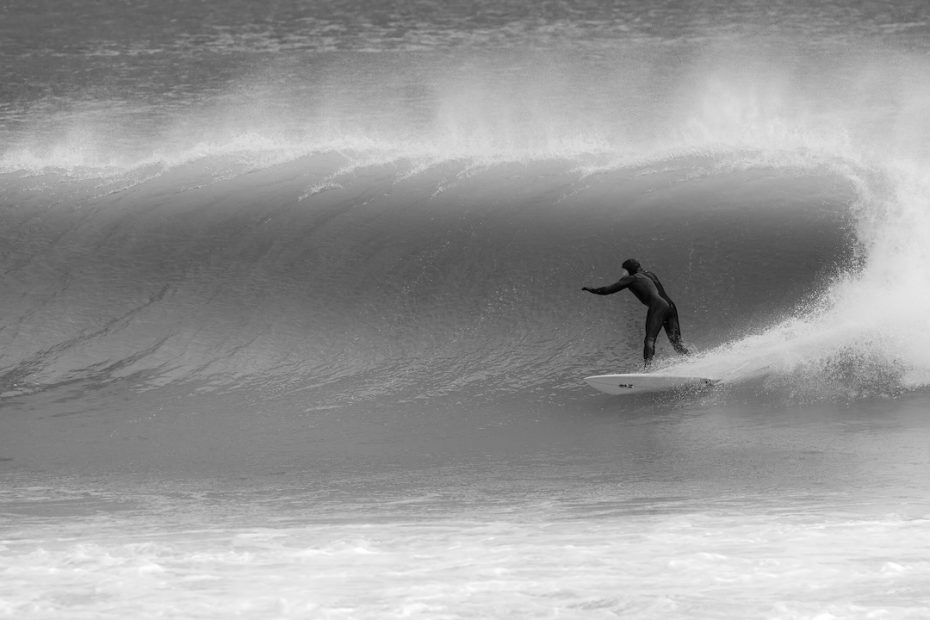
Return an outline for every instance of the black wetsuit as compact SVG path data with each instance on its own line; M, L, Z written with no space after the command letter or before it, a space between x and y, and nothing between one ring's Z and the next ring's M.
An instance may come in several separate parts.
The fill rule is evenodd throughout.
M645 365L649 366L654 356L656 337L663 326L671 343L677 352L681 354L689 353L682 343L677 308L668 296L658 278L651 272L641 270L624 277L615 283L604 287L583 289L598 295L609 295L628 288L648 308L646 320L646 330L643 353Z

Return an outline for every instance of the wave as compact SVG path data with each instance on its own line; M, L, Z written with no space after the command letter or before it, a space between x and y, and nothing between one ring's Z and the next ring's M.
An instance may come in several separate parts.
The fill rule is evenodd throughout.
M399 73L396 58L379 79L377 60L358 61L368 79L359 82L332 68L312 85L323 94L305 100L309 81L282 91L257 78L221 101L206 100L182 115L153 103L130 111L152 121L138 130L123 117L105 127L101 109L34 119L0 155L5 275L1 358L10 395L65 382L133 377L148 386L195 380L207 388L233 386L310 390L321 407L366 397L413 399L465 390L484 395L573 382L579 375L639 366L643 310L628 295L598 300L580 293L580 287L614 280L623 259L634 255L660 275L679 306L686 338L701 354L681 360L660 349L666 372L686 372L794 388L856 394L923 388L930 380L923 301L929 295L924 122L920 113L926 62L897 55L766 65L764 54L736 64L730 51L709 54L668 74L622 62L611 69L555 61L506 78L475 57L405 66L398 85L374 95Z
M9 377L39 383L140 374L156 384L194 378L216 383L313 384L338 396L350 381L352 394L382 392L441 393L467 386L524 388L588 369L637 364L643 310L623 297L606 303L580 294L580 286L613 280L625 255L637 255L660 273L680 304L688 338L704 349L788 313L847 266L857 245L846 230L853 193L841 178L823 172L757 170L693 176L698 161L588 175L569 162L499 164L480 168L452 164L415 171L384 165L339 172L336 158L310 158L228 179L204 181L202 173L185 167L112 194L95 185L65 182L66 192L48 185L38 194L42 202L57 194L52 217L36 219L34 204L6 211L7 277L21 284L20 295L6 298L3 358ZM21 181L23 194L35 197L31 178ZM332 189L308 193L308 185Z

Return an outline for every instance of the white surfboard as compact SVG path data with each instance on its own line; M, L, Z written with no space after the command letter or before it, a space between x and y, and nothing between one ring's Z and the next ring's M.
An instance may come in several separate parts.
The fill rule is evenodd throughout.
M651 393L687 389L709 387L719 382L716 380L699 377L658 375L654 374L632 373L634 374L612 374L589 376L584 379L589 385L603 392L614 395Z

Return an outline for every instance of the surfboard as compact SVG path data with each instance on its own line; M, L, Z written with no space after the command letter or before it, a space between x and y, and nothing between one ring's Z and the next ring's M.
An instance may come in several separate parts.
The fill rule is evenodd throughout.
M594 388L606 393L614 395L652 393L684 389L693 389L707 387L717 384L717 380L699 377L658 375L654 374L635 373L631 374L609 374L585 377L585 381Z

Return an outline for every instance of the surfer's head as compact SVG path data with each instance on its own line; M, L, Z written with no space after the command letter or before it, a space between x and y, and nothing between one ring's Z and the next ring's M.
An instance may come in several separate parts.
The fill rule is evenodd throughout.
M631 258L626 260L622 264L622 268L626 270L631 275L636 273L641 270L641 264L635 259Z

